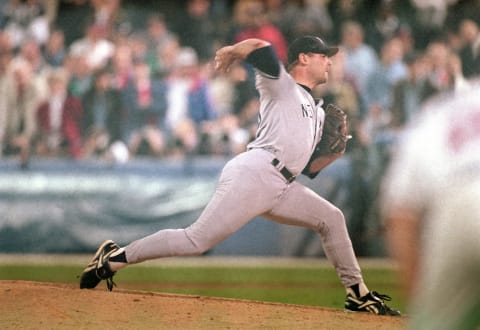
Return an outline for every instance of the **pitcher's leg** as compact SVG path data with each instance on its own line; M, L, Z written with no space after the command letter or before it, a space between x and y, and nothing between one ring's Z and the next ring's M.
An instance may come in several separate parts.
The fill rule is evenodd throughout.
M308 188L298 183L293 183L269 213L264 216L268 218L280 223L301 226L311 229L319 233L326 256L331 261L337 272L342 283L346 288L363 282L360 268L354 252L348 232L343 214L338 208Z
M220 178L218 186L211 200L195 223L184 229L173 229L161 230L151 235L133 242L125 247L126 256L129 263L136 263L146 260L174 256L197 255L205 252L234 233L256 216L271 208L275 188L267 187L263 181L259 179L257 173L247 172L240 166L231 166L227 165Z

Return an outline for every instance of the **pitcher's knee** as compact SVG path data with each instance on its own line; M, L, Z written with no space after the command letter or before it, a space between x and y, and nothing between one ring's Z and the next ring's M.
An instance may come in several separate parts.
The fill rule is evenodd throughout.
M339 228L346 227L346 221L343 213L340 209L336 207L332 207L326 215L322 222L322 226L321 230L331 230L334 228Z
M203 254L212 248L214 246L211 244L206 243L208 242L202 242L195 244L195 243L193 244L194 248L194 255L199 255Z
M336 219L338 221L345 222L345 218L344 213L338 208L336 206L332 212L333 214L332 218Z
M193 237L187 233L186 234L191 244L190 249L190 253L188 254L195 255L199 255L203 254L209 250L214 246L214 243L206 237Z

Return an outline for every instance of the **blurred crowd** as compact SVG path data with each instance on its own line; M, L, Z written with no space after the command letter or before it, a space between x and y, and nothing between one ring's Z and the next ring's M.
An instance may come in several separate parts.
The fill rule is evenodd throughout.
M439 92L468 87L468 79L480 71L479 1L409 1L387 0L370 1L282 0L185 0L166 13L146 1L96 0L47 1L37 0L7 0L0 9L0 143L2 156L18 155L22 167L26 168L31 157L69 157L77 159L103 157L117 161L125 161L139 155L162 157L190 155L231 155L242 151L255 134L258 104L251 68L239 63L225 76L214 73L212 62L215 50L223 45L252 37L264 38L272 43L282 61L286 59L288 43L298 36L307 34L320 35L331 43L340 45L343 51L334 58L329 83L315 91L316 95L343 108L349 113L351 130L355 138L348 150L369 163L367 175L377 176L398 132L415 114L425 100ZM136 10L135 6L152 10Z
M0 157L18 157L20 168L27 169L32 158L106 159L112 162L125 162L136 157L180 157L200 155L230 156L242 152L255 135L259 102L251 66L238 62L225 76L214 72L213 57L219 47L253 37L271 41L281 61L286 61L288 44L300 35L319 35L329 43L339 45L341 50L332 60L329 82L313 91L325 104L335 103L348 113L350 133L354 136L346 150L351 166L348 182L351 210L348 218L363 219L377 209L371 205L378 193L377 188L394 146L402 131L430 98L441 93L469 88L469 81L480 72L480 1L476 0L235 0L187 0L176 2L120 0L9 0L0 2ZM352 225L353 237L362 237L366 223L358 221Z

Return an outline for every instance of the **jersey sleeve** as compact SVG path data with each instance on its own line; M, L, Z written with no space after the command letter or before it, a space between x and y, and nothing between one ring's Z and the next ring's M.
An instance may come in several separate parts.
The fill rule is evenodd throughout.
M271 46L267 46L255 50L248 55L245 61L250 64L258 70L268 76L272 78L278 78L280 73L280 63L273 47Z

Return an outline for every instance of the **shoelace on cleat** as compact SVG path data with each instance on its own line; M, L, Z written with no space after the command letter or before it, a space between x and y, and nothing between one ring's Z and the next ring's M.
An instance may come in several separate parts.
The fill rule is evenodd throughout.
M373 295L373 296L378 298L384 301L391 301L391 297L387 295L378 293L379 292L374 291L370 293Z
M371 292L373 296L381 300L381 304L384 309L388 312L392 312L395 315L399 314L398 313L398 311L394 310L384 303L384 301L390 301L392 300L390 296L383 294L379 294L378 292L372 291L374 292Z

